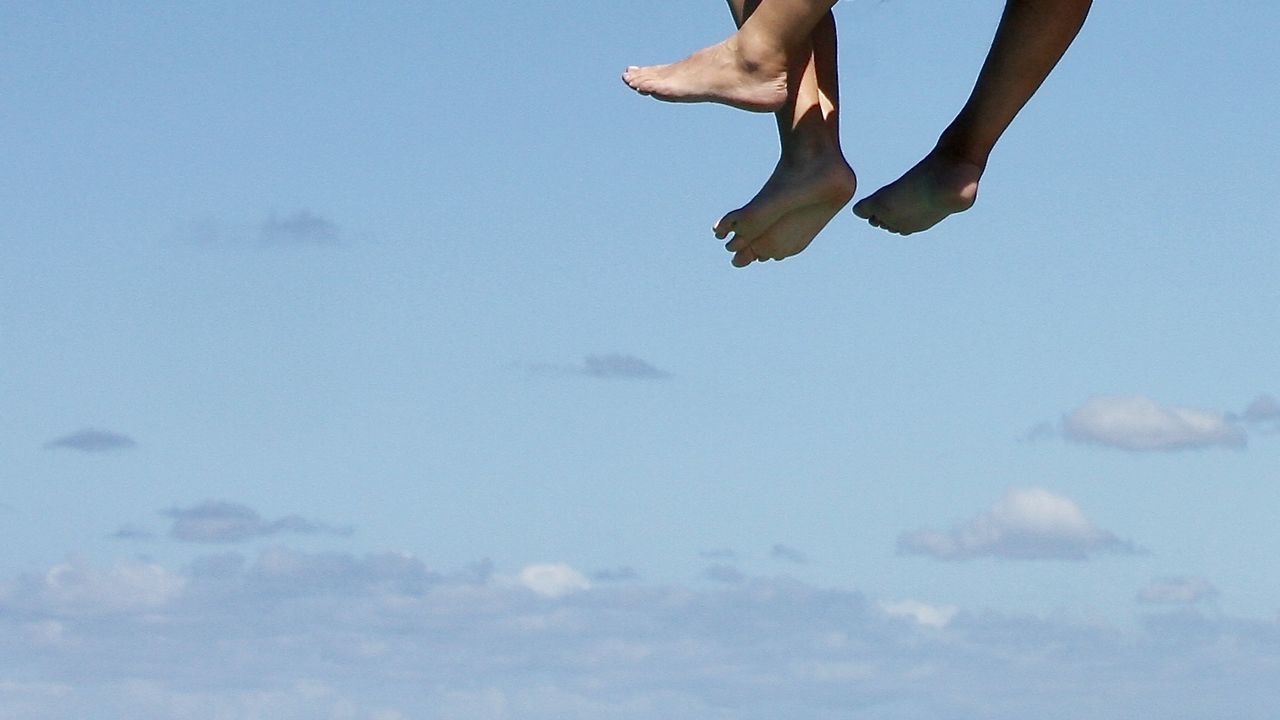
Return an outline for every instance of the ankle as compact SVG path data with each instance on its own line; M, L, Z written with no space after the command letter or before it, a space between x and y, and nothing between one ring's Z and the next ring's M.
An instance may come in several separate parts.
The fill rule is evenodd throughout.
M949 127L940 137L931 154L948 161L968 164L976 166L980 171L984 171L992 148L992 144L977 141L969 135Z
M794 166L803 166L820 163L842 155L841 149L828 132L808 131L796 129L783 142L781 152L781 159L783 163Z
M786 48L780 47L758 32L753 32L752 27L745 25L739 31L729 38L726 42L746 71L753 74L763 71L772 73L775 69L788 67L788 55Z

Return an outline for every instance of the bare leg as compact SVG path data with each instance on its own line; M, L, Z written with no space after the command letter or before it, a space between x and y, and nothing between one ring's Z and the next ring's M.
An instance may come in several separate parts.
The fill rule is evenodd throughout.
M782 153L773 174L751 202L721 219L713 229L722 240L732 231L735 237L725 247L735 253L734 264L742 267L757 259L782 259L802 251L853 196L856 180L840 149L839 139L835 19L828 12L811 33L811 53L803 68L793 78L787 102L776 115ZM750 15L757 0L728 0L736 18Z
M969 209L976 199L978 184L994 145L1061 58L1082 27L1092 0L1008 0L991 48L969 100L927 156L896 181L854 205L854 213L891 232L905 235L928 229L952 213Z
M787 101L788 75L804 65L809 55L809 36L814 27L828 12L837 0L762 0L734 35L679 62L667 65L628 68L623 77L624 81L638 92L671 102L716 102L751 111L775 112Z

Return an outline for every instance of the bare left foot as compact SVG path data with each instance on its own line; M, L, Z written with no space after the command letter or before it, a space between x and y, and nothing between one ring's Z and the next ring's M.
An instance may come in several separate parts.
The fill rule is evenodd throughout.
M787 100L787 62L784 55L760 52L750 53L743 51L736 35L720 43L704 49L677 63L644 67L630 67L623 75L624 82L639 93L670 102L714 102L753 112L773 112L779 109Z

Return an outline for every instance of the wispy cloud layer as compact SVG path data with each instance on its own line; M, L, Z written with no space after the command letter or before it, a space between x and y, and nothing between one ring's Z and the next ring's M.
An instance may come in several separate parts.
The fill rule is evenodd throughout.
M175 539L188 542L209 543L227 543L284 533L348 535L354 531L350 526L338 526L311 521L296 515L291 515L271 521L266 520L250 507L238 503L214 500L209 500L187 508L172 508L162 513L173 519L169 535Z
M1240 447L1246 444L1246 432L1224 413L1162 404L1143 396L1103 396L1093 398L1063 417L1062 427L1064 436L1072 441L1108 446L1131 451L1168 451L1216 447Z
M1218 591L1209 581L1201 577L1191 577L1179 576L1154 579L1137 593L1137 600L1143 604L1192 604L1217 597Z
M111 715L146 720L237 718L403 720L409 718L557 720L760 720L788 717L930 720L941 717L1028 718L1229 717L1240 720L1270 720L1280 697L1273 673L1280 660L1280 624L1209 616L1184 607L1128 631L1059 614L1050 618L969 611L912 600L875 602L854 591L817 587L789 579L746 578L737 584L698 589L676 585L608 585L551 593L529 588L520 578L543 576L562 581L581 574L562 563L485 579L466 573L439 573L404 553L349 555L270 548L251 560L234 553L201 557L183 572L136 560L101 566L74 560L13 580L0 580L0 717L78 718Z
M1095 526L1072 500L1041 488L1016 488L1011 490L989 510L947 531L921 530L902 534L897 543L898 553L926 555L940 560L963 560L987 556L1019 560L1042 560L1055 559L1078 560L1105 553L1130 553L1135 551L1133 544Z
M91 453L111 452L130 449L136 447L136 441L127 435L113 431L97 429L83 429L54 439L45 444L45 449L65 449Z

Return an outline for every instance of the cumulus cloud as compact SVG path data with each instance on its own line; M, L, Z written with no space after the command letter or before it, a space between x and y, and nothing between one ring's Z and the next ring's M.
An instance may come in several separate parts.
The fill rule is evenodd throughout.
M775 559L800 564L805 564L808 560L807 556L801 551L797 549L781 543L777 543L772 546L771 551L771 557Z
M234 554L206 556L179 573L147 563L63 563L10 583L0 577L0 717L80 718L110 715L148 720L236 718L401 720L420 717L541 720L758 720L791 717L921 720L943 717L1028 718L1230 717L1234 720L1271 720L1280 701L1274 670L1280 662L1280 623L1201 615L1188 607L1116 627L1059 613L1046 617L949 608L916 601L870 603L858 592L775 577L704 588L629 583L552 596L536 594L517 582L464 582L456 572L434 573L404 554L329 555L274 548L249 561Z
M1072 500L1040 488L1015 488L1009 490L991 509L948 531L921 530L902 534L897 543L898 553L927 555L940 560L962 560L986 556L1020 560L1055 559L1081 560L1098 554L1136 552L1133 544L1095 526Z
M524 567L517 576L520 585L543 597L554 598L589 589L591 585L585 576L566 564L535 564Z
M1063 435L1076 442L1109 446L1131 451L1167 451L1208 448L1216 446L1241 447L1246 444L1246 432L1223 413L1161 404L1145 396L1102 396L1093 398L1063 417Z
M325 245L337 243L339 236L338 227L328 220L315 214L308 210L302 209L281 218L274 213L260 226L260 237L263 242L277 244L310 244Z
M136 447L137 443L134 439L124 434L107 430L95 429L84 429L53 439L45 444L45 449L66 449L91 453L99 453L126 450Z
M0 615L6 608L24 613L43 613L53 616L89 616L148 611L162 607L179 597L186 585L187 579L154 563L133 560L119 562L107 568L98 568L82 558L74 558L52 566L42 574L23 576L6 591L0 589Z
M1175 576L1154 579L1137 593L1137 601L1146 604L1164 604L1188 605L1218 597L1218 589L1202 577Z
M212 543L228 543L283 533L350 535L354 530L348 526L337 526L311 521L296 515L291 515L271 521L266 520L250 507L234 502L209 500L188 508L172 508L161 513L173 519L169 534L173 538L187 542Z
M948 626L959 611L953 606L935 605L913 600L903 600L899 601L885 601L878 604L881 611L891 617L908 619L917 624L923 626L941 628Z

